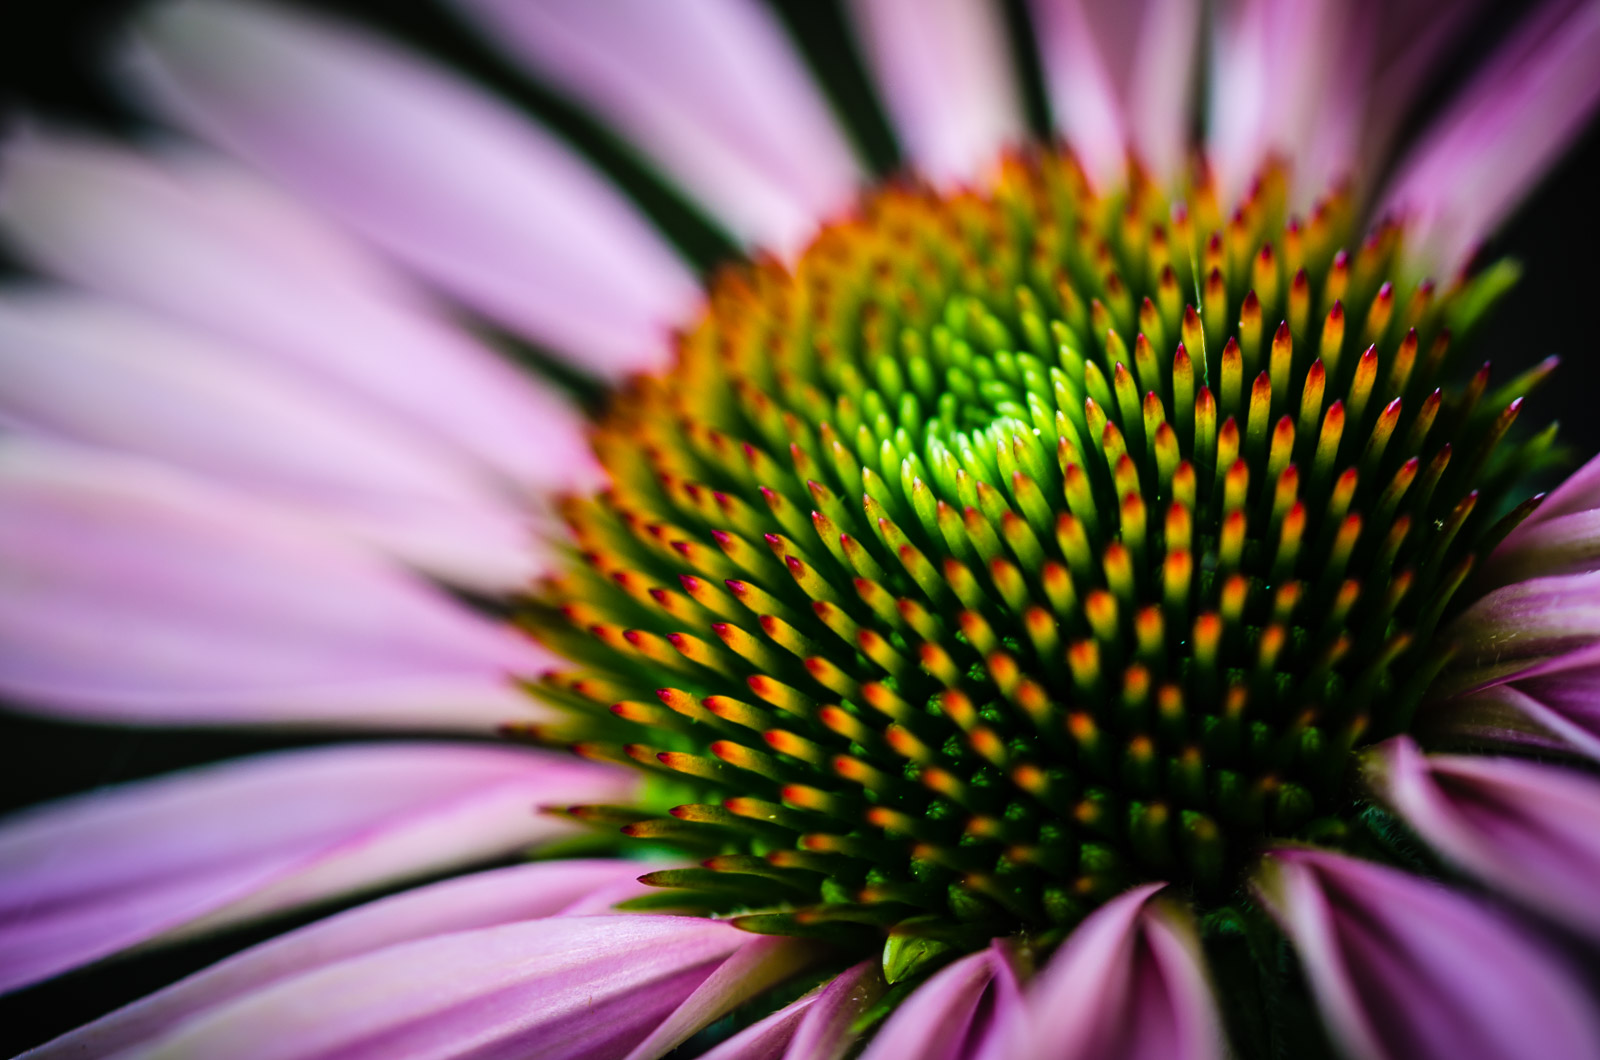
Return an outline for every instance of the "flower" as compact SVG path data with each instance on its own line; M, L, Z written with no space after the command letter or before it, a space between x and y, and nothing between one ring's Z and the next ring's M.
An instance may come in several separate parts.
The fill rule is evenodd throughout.
M531 861L427 883L295 928L42 1046L32 1055L771 1056L1251 1056L1339 1049L1353 1056L1595 1056L1600 1016L1572 957L1595 938L1595 712L1597 460L1540 502L1526 483L1549 463L1553 434L1517 431L1522 395L1551 376L1551 361L1494 388L1456 355L1515 270L1471 258L1600 102L1600 4L1545 3L1383 179L1400 120L1468 12L1242 1L1211 12L1205 142L1188 142L1202 22L1193 4L1038 0L1029 7L1061 145L1028 145L997 10L965 0L861 0L849 20L914 170L874 186L774 15L754 2L458 2L491 39L615 128L753 251L700 286L658 234L570 149L476 88L391 43L318 15L233 0L174 0L137 19L126 65L151 108L193 138L132 149L57 130L25 129L5 146L0 230L47 284L0 295L2 691L32 711L98 721L390 729L413 736L282 751L43 804L0 825L0 987L14 989L123 952L501 859L588 829L608 856ZM568 366L519 374L494 350L492 332L519 334ZM556 380L576 370L615 386L587 426Z

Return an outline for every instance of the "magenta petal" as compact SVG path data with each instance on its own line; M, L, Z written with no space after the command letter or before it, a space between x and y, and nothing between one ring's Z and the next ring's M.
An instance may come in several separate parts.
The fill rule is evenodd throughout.
M1080 924L1036 979L1029 992L1032 1054L1041 1058L1210 1060L1223 1056L1223 1037L1194 927L1187 914L1155 897L1165 884L1149 884L1134 889L1102 906Z
M331 19L244 0L179 0L154 7L142 20L136 59L143 83L172 116L280 180L455 297L554 348L582 368L612 376L665 361L670 330L695 310L698 287L682 263L622 196L573 152L490 97L410 53Z
M1001 148L1024 138L1024 127L999 7L962 0L851 0L848 6L867 64L874 74L909 160L936 182L971 180L996 161Z
M521 865L466 876L391 896L322 920L239 953L28 1053L29 1060L66 1060L73 1057L109 1055L153 1039L206 1010L313 969L412 940L556 914L590 890L614 885L637 876L640 863L617 860L572 860Z
M728 958L756 941L756 937L716 921L668 916L557 917L507 924L410 942L320 968L212 1010L126 1056L226 1056L240 1060L302 1060L307 1057L337 1056L346 1060L406 1060L410 1058L538 1056L549 1059L622 1055L672 1012Z
M1537 183L1584 127L1600 101L1600 65L1593 59L1600 46L1600 6L1580 0L1549 0L1512 36L1402 162L1381 201L1383 212L1408 219L1413 233L1406 250L1421 266L1447 273L1455 271Z
M1451 861L1506 892L1593 935L1600 936L1600 908L1594 900L1596 879L1600 879L1600 781L1576 771L1519 759L1478 756L1425 756L1408 737L1399 737L1375 748L1368 758L1368 778L1385 798L1418 832Z
M297 723L449 728L477 731L527 715L531 705L508 682L508 674L539 672L554 658L511 632L473 615L448 597L363 553L246 496L213 488L141 463L12 440L0 447L0 689L14 702L53 713L130 721L202 723Z
M1504 917L1443 886L1399 871L1343 856L1307 849L1274 850L1258 877L1257 890L1295 945L1328 1027L1351 1055L1384 1060L1472 1057L1493 1060L1529 1057L1574 1060L1600 1055L1600 1030L1584 990L1564 969L1559 958Z
M491 41L510 48L542 76L596 110L673 175L714 216L721 218L741 239L787 251L797 249L822 219L848 206L864 176L826 104L774 15L764 5L748 0L700 0L687 4L662 4L653 0L542 0L457 0L459 6L485 23Z
M1478 600L1451 624L1446 631L1458 648L1458 654L1441 681L1441 690L1463 691L1510 677L1600 641L1600 572L1539 578L1501 587Z
M1022 1018L1020 993L1008 954L999 941L988 949L969 955L938 972L900 1004L869 1044L861 1060L895 1060L902 1057L918 1057L927 1060L959 1060L977 1055L989 1039L1003 1033Z
M548 801L607 801L626 797L635 781L624 772L537 752L460 744L389 743L322 748L265 755L111 788L36 807L7 819L0 830L0 987L15 988L144 942L204 930L512 852L568 827L535 809Z
M38 270L114 300L181 323L336 398L394 422L389 428L430 441L526 489L583 486L592 472L578 414L559 393L516 369L451 323L371 256L288 196L221 158L192 151L142 155L107 142L53 131L25 131L6 142L0 162L0 225L12 246Z

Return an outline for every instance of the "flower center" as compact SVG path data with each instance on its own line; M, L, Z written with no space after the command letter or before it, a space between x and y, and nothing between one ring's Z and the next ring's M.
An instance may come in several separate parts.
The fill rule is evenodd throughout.
M1225 901L1269 837L1340 843L1362 820L1350 768L1355 747L1404 730L1444 655L1433 641L1442 614L1495 533L1508 491L1551 439L1501 444L1533 375L1489 392L1487 367L1461 381L1449 338L1480 311L1499 274L1441 295L1430 283L1389 282L1402 233L1382 226L1347 255L1355 206L1336 192L1302 224L1287 220L1287 178L1272 168L1226 221L1202 171L1176 206L1141 180L1114 198L1096 196L1068 155L1006 158L986 189L941 195L919 186L887 186L823 232L790 269L769 260L724 271L668 374L641 379L617 399L593 436L613 487L564 507L582 557L526 606L527 623L586 670L544 678L537 691L571 718L531 734L590 756L638 764L663 781L652 796L672 810L578 807L572 813L698 853L704 867L652 873L665 905L735 913L753 931L860 937L863 924L955 940L1066 926L1134 882L1161 878L1187 888L1201 907Z

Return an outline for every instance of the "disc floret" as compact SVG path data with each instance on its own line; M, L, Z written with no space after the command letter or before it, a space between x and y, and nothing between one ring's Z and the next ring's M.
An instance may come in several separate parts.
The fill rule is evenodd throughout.
M1359 843L1363 808L1352 782L1353 750L1405 728L1445 654L1434 631L1495 532L1514 484L1550 450L1551 432L1507 443L1523 394L1552 364L1491 391L1487 366L1459 382L1454 344L1502 281L1497 270L1447 291L1399 277L1401 231L1382 225L1347 253L1356 222L1350 197L1334 192L1302 223L1288 218L1285 174L1270 168L1228 219L1202 169L1173 203L1136 176L1125 194L1096 196L1067 154L1007 158L988 187L944 195L911 183L882 189L823 232L791 268L769 259L723 271L669 373L640 379L607 412L593 438L613 486L564 507L581 559L527 606L528 623L587 670L545 677L537 689L570 719L530 735L651 771L668 812L583 806L570 812L699 853L703 866L650 874L664 892L652 903L730 913L752 931L862 938L861 925L963 940L1065 927L1131 883L1156 878L1182 885L1201 906L1225 901L1269 838Z

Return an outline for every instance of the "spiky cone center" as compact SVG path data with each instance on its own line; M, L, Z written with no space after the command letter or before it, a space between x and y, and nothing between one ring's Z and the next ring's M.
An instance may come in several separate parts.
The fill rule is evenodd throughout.
M1287 838L1341 844L1361 822L1352 752L1406 727L1443 656L1434 633L1525 474L1550 449L1550 433L1508 441L1520 396L1548 367L1490 391L1487 370L1462 372L1450 340L1487 302L1497 274L1447 290L1390 278L1402 233L1384 226L1358 242L1353 203L1334 192L1303 223L1288 219L1286 176L1270 167L1230 218L1201 169L1173 202L1136 176L1128 192L1097 197L1067 154L1007 157L984 189L944 194L906 183L882 188L821 234L790 270L769 259L723 271L668 373L641 379L617 398L592 437L612 487L564 504L579 558L525 607L527 625L586 669L544 678L536 689L568 718L528 735L650 771L672 810L575 807L571 813L695 853L704 867L655 873L655 905L731 913L750 930L858 940L890 931L972 944L1019 929L1049 935L1138 880L1173 880L1203 909L1227 901L1266 842Z

